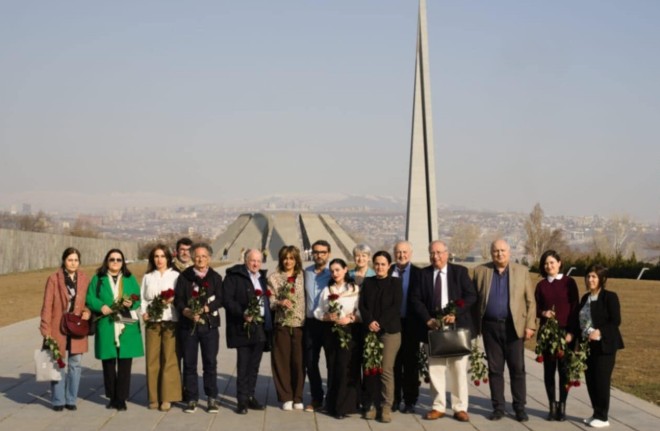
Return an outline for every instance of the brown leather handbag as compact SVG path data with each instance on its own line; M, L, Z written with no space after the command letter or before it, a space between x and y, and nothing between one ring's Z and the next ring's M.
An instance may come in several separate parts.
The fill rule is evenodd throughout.
M66 334L74 338L82 338L89 335L90 331L90 327L89 320L84 320L79 316L69 312L63 314L61 322L61 328L62 333Z

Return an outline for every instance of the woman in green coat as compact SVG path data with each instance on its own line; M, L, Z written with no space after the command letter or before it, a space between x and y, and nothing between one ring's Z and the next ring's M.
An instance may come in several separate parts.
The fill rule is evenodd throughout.
M140 307L140 288L138 282L128 269L122 251L118 249L111 249L106 255L102 265L91 280L88 290L86 300L88 308L98 315L97 331L95 337L95 357L102 361L105 391L109 401L107 409L115 408L120 411L127 409L126 402L129 395L132 358L144 356L143 342L137 312L133 311Z

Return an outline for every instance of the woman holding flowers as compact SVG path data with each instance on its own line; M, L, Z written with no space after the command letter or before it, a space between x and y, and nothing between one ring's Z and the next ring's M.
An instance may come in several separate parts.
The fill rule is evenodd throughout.
M360 321L358 305L359 299L359 288L348 275L347 263L341 259L333 259L329 265L331 276L330 284L321 291L318 305L314 312L315 318L324 322L324 341L323 348L326 353L328 370L328 392L326 398L327 411L338 419L343 419L348 414L357 411L360 385L360 372L361 358L358 340L359 334L359 326L355 323Z
M579 325L582 338L589 341L589 355L587 355L585 376L588 392L593 408L593 415L583 421L591 427L600 428L609 426L608 416L610 397L611 376L614 368L617 350L625 348L619 328L621 321L620 303L617 294L605 289L607 278L607 268L597 264L592 264L586 269L585 282L588 291L581 299L579 307Z
M271 357L273 377L277 393L278 399L282 404L282 409L288 411L295 409L303 411L303 394L304 378L303 355L303 326L305 318L305 298L303 268L299 248L289 245L281 248L278 254L279 261L277 271L268 277L268 285L271 292L270 301L271 308L274 312L274 345Z
M65 408L72 411L77 409L76 402L81 372L82 354L88 351L88 343L87 336L76 338L62 332L61 323L64 313L71 312L87 321L91 316L90 310L85 305L85 301L89 279L87 275L79 270L80 260L80 252L71 246L63 251L61 266L54 274L50 275L46 283L41 313L40 332L43 337L53 339L56 343L59 350L67 358L68 367L60 368L61 380L51 382L52 408L56 411L61 411Z
M392 259L390 254L386 251L379 251L374 254L373 261L373 267L376 275L365 279L360 295L359 304L359 309L363 324L368 333L375 334L382 347L382 364L374 374L370 368L365 368L365 415L365 419L375 419L378 414L374 405L378 398L378 388L381 384L381 404L379 409L380 421L386 423L391 422L391 409L394 399L394 362L401 343L401 320L400 316L403 293L401 279L388 275ZM365 341L365 352L370 350L369 343Z
M172 402L181 401L181 381L177 355L176 334L178 315L173 303L174 299L174 289L179 273L172 268L172 255L168 247L162 244L158 244L151 251L148 258L148 267L143 279L141 289L141 311L143 319L146 323L145 337L146 365L149 409L170 410Z
M89 285L86 298L87 306L94 312L99 314L95 342L95 357L102 361L105 392L109 402L105 408L123 411L127 409L126 401L129 397L132 358L144 356L144 352L140 327L136 310L140 307L140 286L127 267L123 252L118 249L111 249L105 256L102 266L98 268Z
M562 265L560 255L555 250L547 250L542 255L539 262L539 268L542 279L536 286L535 295L537 306L537 316L540 320L541 328L537 336L544 369L544 382L549 404L549 412L546 420L551 420L566 421L566 402L568 394L568 374L567 361L568 357L566 349L573 344L576 332L577 315L579 296L576 282L571 277L565 276L560 272ZM559 376L559 403L556 397L556 377L557 372Z

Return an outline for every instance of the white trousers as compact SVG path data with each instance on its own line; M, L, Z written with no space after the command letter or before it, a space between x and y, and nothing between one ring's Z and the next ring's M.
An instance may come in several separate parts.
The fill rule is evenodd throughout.
M437 358L429 357L429 372L431 384L431 393L433 400L432 409L444 413L447 407L446 396L447 389L451 394L451 405L454 413L462 411L467 412L468 408L468 380L467 376L468 364L468 355L457 358Z

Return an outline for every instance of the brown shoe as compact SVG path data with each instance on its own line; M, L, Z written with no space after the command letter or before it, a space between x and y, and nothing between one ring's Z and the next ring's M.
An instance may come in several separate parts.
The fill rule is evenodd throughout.
M392 415L391 417L392 410L390 406L384 406L383 405L382 410L380 417L380 422L383 423L390 423L392 420Z
M435 410L432 410L426 414L425 417L426 420L434 420L442 418L446 415L444 414L446 413Z
M165 402L161 403L159 410L165 412L169 411L171 408L171 403L169 402Z
M453 417L458 421L463 422L467 422L469 421L469 417L466 411L460 411L455 413L454 413Z
M156 402L150 402L147 409L154 410L159 408L159 404Z

